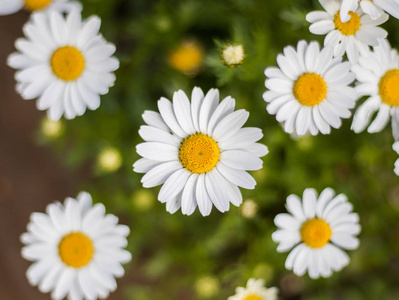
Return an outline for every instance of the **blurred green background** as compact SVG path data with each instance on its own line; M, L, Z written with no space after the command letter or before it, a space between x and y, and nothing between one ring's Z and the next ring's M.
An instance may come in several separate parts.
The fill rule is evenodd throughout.
M341 128L326 136L307 136L300 138L286 134L278 122L266 112L262 94L264 90L264 68L276 64L276 56L287 45L296 45L300 39L317 40L322 44L324 36L314 36L309 31L305 16L309 11L322 9L317 1L211 0L82 0L84 17L97 14L102 20L102 33L107 40L116 44L121 65L118 71L116 84L102 100L101 107L73 120L54 123L44 120L37 134L37 142L51 149L61 157L68 168L74 171L84 169L92 173L92 179L81 183L80 189L90 191L94 200L105 203L108 212L116 214L131 228L128 250L133 253L133 262L126 267L131 280L123 292L127 299L135 300L206 299L224 299L233 294L236 286L243 286L250 277L265 278L267 286L278 286L281 299L399 299L399 179L393 172L393 165L398 156L392 149L393 140L390 125L380 134L355 134L349 130L351 121L345 120ZM171 99L174 91L181 89L190 95L194 86L200 86L205 92L212 87L220 88L221 99L230 95L236 99L236 108L244 108L251 113L246 126L260 127L265 135L261 142L269 147L270 152L264 159L264 169L252 173L257 181L256 190L241 190L246 203L239 208L232 206L229 212L223 214L214 209L209 217L202 217L197 209L191 217L183 216L180 211L171 216L156 199L159 188L143 189L140 182L142 175L132 172L132 165L139 157L135 151L135 145L143 141L138 135L139 126L145 124L140 115L146 110L157 110L156 103L161 96ZM338 193L345 193L359 214L362 227L360 249L350 252L351 264L328 279L311 280L306 274L302 279L283 268L287 253L278 253L270 235L276 228L273 221L275 215L285 211L285 198L292 193L300 195L306 187L314 187L319 193L329 185ZM220 60L221 47L227 43L243 44L247 56L243 64L236 68L227 67ZM394 47L399 47L399 21L392 18L383 26L389 33L388 38ZM170 58L179 48L188 64L185 71L176 69ZM194 49L194 55L183 51L181 47L190 44ZM188 65L193 57L200 57L200 64Z

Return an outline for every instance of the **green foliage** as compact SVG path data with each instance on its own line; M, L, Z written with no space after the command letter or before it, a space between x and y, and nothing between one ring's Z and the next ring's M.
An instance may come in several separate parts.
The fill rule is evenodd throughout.
M236 286L245 284L248 278L254 276L266 279L268 286L279 286L282 299L399 299L399 225L399 180L393 172L393 164L397 156L390 148L393 142L390 127L378 134L355 134L349 130L350 121L345 121L340 130L333 130L329 136L294 138L284 132L273 116L267 114L262 96L264 90L264 68L276 64L276 55L287 45L294 45L301 39L322 41L323 37L310 35L305 18L306 13L320 7L317 1L207 0L133 0L82 0L85 16L96 14L102 18L102 32L106 39L118 45L116 55L121 61L116 83L108 95L102 97L101 108L70 121L63 121L63 131L60 137L46 138L40 134L39 141L43 144L51 144L71 169L91 169L93 176L89 182L82 182L81 188L92 193L94 200L105 203L108 211L119 215L122 222L131 227L128 250L133 253L133 261L128 268L128 278L136 278L125 291L126 299L142 300L153 299L224 299L233 294ZM270 152L264 159L264 169L253 173L258 183L255 190L242 190L244 199L252 198L260 208L253 218L243 218L240 208L233 207L223 215L214 209L209 217L203 218L197 210L191 217L182 216L180 211L172 215L165 211L165 206L156 200L158 188L143 190L140 181L142 175L132 172L132 165L139 157L134 147L142 141L138 134L139 126L145 124L140 115L146 110L156 110L156 102L162 95L170 99L174 91L181 89L190 94L195 85L206 91L212 87L219 87L222 98L230 95L236 99L237 107L247 109L251 114L247 126L261 127L265 137L260 141L269 147ZM314 187L320 192L327 186L347 195L359 214L362 228L360 249L350 252L351 264L342 271L327 279L312 280L308 277L299 278L284 269L285 254L277 253L271 235L275 228L273 221L275 214L285 211L284 203L287 196L293 193L301 195L305 188ZM171 68L167 59L170 52L187 38L193 38L201 44L205 53L204 63L196 76L188 76ZM238 68L227 68L220 60L220 48L226 42L239 43L245 47L246 59ZM123 165L115 172L101 172L98 168L98 155L109 146L120 150ZM399 28L398 21L394 20L387 24L391 33ZM394 46L399 46L399 39L393 37Z

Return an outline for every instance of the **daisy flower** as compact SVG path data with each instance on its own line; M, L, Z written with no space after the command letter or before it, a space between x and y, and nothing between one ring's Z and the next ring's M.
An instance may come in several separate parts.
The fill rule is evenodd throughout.
M58 120L64 114L67 119L71 119L77 116L83 115L87 107L93 111L100 106L100 96L108 93L109 87L113 86L115 79L114 71L119 68L119 61L111 56L115 51L115 45L106 42L99 32L101 22L98 17L92 17L86 21L82 21L80 12L74 11L65 17L60 12L52 11L50 15L43 13L36 13L32 15L31 19L23 28L26 38L17 39L15 46L19 52L11 54L8 60L8 65L18 70L15 76L18 83L17 90L25 100L38 98L37 105L39 110L48 110L49 119Z
M373 133L381 131L387 124L392 116L392 129L395 140L399 140L399 57L397 51L391 48L387 40L381 40L379 46L373 47L374 52L371 52L366 56L359 58L359 64L352 67L352 71L355 73L358 83L356 87L359 96L370 96L367 100L358 107L354 115L351 129L357 133L361 132L367 127L374 112L378 111L378 113L373 121L367 129L368 133Z
M246 170L258 170L263 166L260 158L268 153L267 147L256 142L264 136L259 128L241 128L249 117L249 113L242 109L234 112L235 100L228 96L219 104L219 90L211 89L205 96L200 88L194 88L190 101L184 92L180 90L174 93L172 102L165 98L161 98L158 102L159 112L146 111L142 116L147 125L140 128L139 134L146 141L136 146L137 154L143 157L133 165L135 172L146 173L141 181L146 188L162 185L158 197L159 202L166 203L167 212L174 213L180 208L183 214L189 215L193 213L197 205L202 215L209 215L213 204L219 211L224 212L229 210L229 202L236 206L240 205L242 201L242 196L238 187L253 189L256 183L252 176L248 174Z
M306 16L306 20L312 24L309 28L311 33L319 35L326 35L324 42L324 46L334 48L334 57L341 57L346 53L349 61L353 64L356 64L360 53L364 54L369 50L369 46L378 46L378 39L386 38L387 32L383 29L377 26L388 20L388 15L383 14L373 21L370 16L365 14L361 9L349 13L351 17L348 22L342 23L340 16L340 0L318 0L326 11L317 11L311 12Z
M350 13L356 11L360 5L361 10L368 15L374 20L378 18L384 14L384 11L396 18L399 18L399 2L395 0L343 0L340 9L340 17L343 22L347 22L351 17Z
M351 250L356 249L359 244L359 240L355 237L360 231L359 219L357 214L352 212L353 207L348 201L346 195L340 194L334 197L334 191L330 188L324 189L318 198L315 190L309 188L304 191L303 195L302 204L300 198L295 195L288 196L286 205L287 209L290 214L284 213L279 214L275 217L274 222L279 229L272 234L272 239L279 244L277 248L277 252L284 252L294 248L289 254L286 261L285 266L288 270L292 270L297 276L303 276L307 269L310 278L327 277L331 276L332 271L339 271L349 263L349 256L340 248Z
M71 12L72 10L76 10L81 11L82 7L80 3L72 1L66 0L0 0L0 15L7 15L15 13L20 10L24 8L31 12L42 11L46 11L55 10L61 12Z
M394 170L395 174L399 176L399 159L397 159L394 164ZM399 154L399 142L395 142L392 147L393 147L393 150Z
M89 193L83 192L78 195L77 199L67 198L63 204L57 202L47 206L46 213L33 213L27 226L28 232L21 235L21 240L25 245L22 250L22 256L33 263L27 271L27 277L32 286L38 286L40 291L44 293L51 292L52 299L62 299L66 297L70 300L76 300L105 298L118 287L114 277L124 276L124 270L121 264L131 260L131 254L123 249L127 244L126 237L129 233L129 228L124 225L118 225L118 218L110 214L105 215L105 207L101 204L92 205L92 199Z
M291 133L295 131L297 135L303 135L308 132L315 136L318 132L329 134L331 130L330 126L338 129L341 125L341 118L349 118L351 114L350 109L354 107L356 95L354 89L348 86L354 79L354 75L350 72L351 64L347 62L342 62L342 58L333 58L333 52L331 48L319 49L319 45L316 41L308 44L304 41L299 41L296 51L292 46L284 47L283 54L277 55L277 63L279 67L268 67L265 71L266 78L265 85L268 90L263 95L264 100L268 102L267 109L268 113L276 116L277 122L285 122L284 128L287 133Z
M250 278L247 283L246 287L236 287L236 293L234 296L230 296L227 300L278 300L277 296L278 290L276 287L266 288L264 285L264 279L258 279Z

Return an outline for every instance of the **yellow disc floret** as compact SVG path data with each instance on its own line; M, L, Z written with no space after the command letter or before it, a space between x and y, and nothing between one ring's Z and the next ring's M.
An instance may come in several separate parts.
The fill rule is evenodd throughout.
M242 299L245 300L263 300L263 297L259 296L255 294L250 294L246 296Z
M169 55L169 64L175 69L182 72L187 74L191 74L195 73L200 66L202 62L204 54L201 47L195 42L190 41L183 43Z
M53 0L24 0L26 8L31 11L35 11L43 9L47 7Z
M53 54L50 61L51 67L54 74L60 79L66 81L72 81L77 79L82 73L85 67L85 61L84 57L80 51L74 47L69 46L65 46L57 49Z
M314 106L318 104L323 101L326 97L327 91L327 86L324 80L320 75L313 73L305 73L299 77L294 84L293 93L296 99L303 105L310 106Z
M313 248L320 248L324 246L329 242L332 232L330 227L327 222L321 219L315 218L306 221L302 226L300 231L302 240L305 244Z
M335 28L340 31L343 35L354 35L359 29L361 24L359 15L354 12L349 12L350 17L351 16L350 20L344 23L341 21L340 16L340 11L339 11L334 15L334 20Z
M184 168L188 170L193 173L205 173L211 171L215 167L219 160L220 152L217 142L207 135L200 133L196 133L184 139L180 147L179 154L179 158Z
M64 236L58 246L59 251L59 255L62 261L67 265L74 268L78 268L82 267L86 265L90 262L92 258L94 253L94 249L93 244L89 237L82 233L78 232L73 232Z
M387 104L391 106L398 106L399 104L399 69L392 69L385 73L382 77L379 83L379 93L382 101Z

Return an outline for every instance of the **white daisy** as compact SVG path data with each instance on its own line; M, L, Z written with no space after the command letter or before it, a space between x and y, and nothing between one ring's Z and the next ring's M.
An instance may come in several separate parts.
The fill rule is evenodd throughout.
M0 15L7 15L15 13L20 10L24 8L32 12L41 11L46 11L55 10L61 12L71 12L72 10L76 10L81 11L82 7L80 3L74 1L64 0L0 0Z
M250 278L247 283L246 287L236 287L236 293L234 296L230 296L227 300L278 300L277 296L278 290L276 287L266 288L264 285L264 279L258 279Z
M358 9L359 5L363 12L370 16L374 20L378 18L386 12L396 18L399 18L399 2L396 0L343 0L340 9L340 17L343 22L347 22L351 17L349 12L354 12Z
M43 110L48 109L48 115L50 119L57 120L64 114L67 119L71 119L78 115L83 115L87 107L93 111L100 106L100 96L108 93L109 87L113 86L115 78L112 72L119 68L119 61L111 56L115 51L115 45L106 42L99 32L101 21L98 17L92 17L86 21L82 21L80 12L74 11L65 17L60 12L52 11L50 15L43 13L36 13L32 15L31 19L24 27L24 32L27 38L18 39L15 44L19 52L9 55L8 64L12 67L19 70L15 77L18 82L17 89L24 99L32 99L39 98L37 104L38 109Z
M76 300L105 298L118 287L114 277L124 276L124 270L121 264L131 260L131 254L123 249L127 244L126 237L129 233L129 228L124 225L118 225L118 218L110 214L105 215L105 207L101 204L92 205L92 199L90 194L83 192L78 195L77 200L70 198L66 199L64 205L58 202L47 206L47 214L41 213L32 213L30 222L27 227L28 231L21 236L21 240L25 245L22 250L22 256L33 263L27 271L27 277L32 286L38 286L40 291L44 293L51 292L52 299L62 299L66 297L70 300Z
M158 195L159 202L166 202L167 211L174 213L181 207L183 214L189 215L193 213L197 205L202 215L209 215L213 204L219 211L224 212L229 210L229 202L236 206L241 205L242 197L238 186L249 189L253 189L256 183L252 176L248 174L246 170L259 170L262 166L262 161L259 157L266 155L268 151L266 146L256 143L263 135L261 130L257 128L241 128L249 117L249 113L242 109L234 112L235 100L228 96L219 104L219 90L211 89L205 96L200 88L193 88L191 103L184 92L180 90L173 95L173 102L162 97L158 102L160 114L147 110L143 115L143 119L149 126L141 126L139 134L146 142L136 146L138 154L143 157L134 164L134 171L145 174L141 181L146 188L163 185Z
M274 222L279 229L272 234L272 239L279 244L277 248L277 252L284 252L294 248L289 254L284 267L292 271L300 277L308 270L310 278L327 277L331 276L332 271L339 271L349 263L349 257L341 248L350 250L358 248L359 240L355 237L360 231L359 219L357 214L352 212L353 207L348 201L346 195L340 194L334 197L334 191L330 188L324 189L318 198L315 190L309 188L304 191L303 195L302 204L300 198L295 195L288 196L286 205L287 209L290 214L284 213L279 214L275 217Z
M343 23L340 18L340 0L318 0L326 11L313 11L306 15L306 20L313 24L308 28L313 34L322 35L326 35L324 42L325 47L334 47L334 57L341 57L346 53L349 61L353 64L356 64L360 53L364 54L369 50L369 46L378 46L378 39L386 38L387 32L383 29L377 26L387 21L389 15L383 14L373 21L370 16L365 14L361 9L348 13L352 16L348 22Z
M356 87L359 96L370 96L367 100L358 107L354 115L351 129L358 133L362 131L367 127L374 112L379 111L374 120L366 130L370 133L380 132L387 124L392 116L392 129L395 140L399 140L399 56L396 50L391 48L387 40L381 40L379 46L373 48L374 52L369 52L368 56L363 56L359 58L359 64L352 67L352 71L355 73L358 83Z
M394 164L394 170L395 174L399 176L399 159L397 159ZM392 147L393 147L393 150L397 152L399 155L399 142L395 142Z
M354 79L354 75L350 72L351 64L347 62L342 62L342 58L333 58L332 48L325 48L320 51L318 42L312 42L308 45L305 41L299 41L296 50L290 46L284 48L284 54L277 55L277 63L279 67L270 67L265 70L266 79L265 85L268 90L263 95L264 100L269 103L266 108L269 114L276 115L277 122L285 122L284 128L287 133L295 132L299 135L303 135L309 132L315 136L318 132L329 135L331 128L339 128L341 124L341 118L349 118L351 114L350 109L354 107L356 95L354 89L348 86Z

